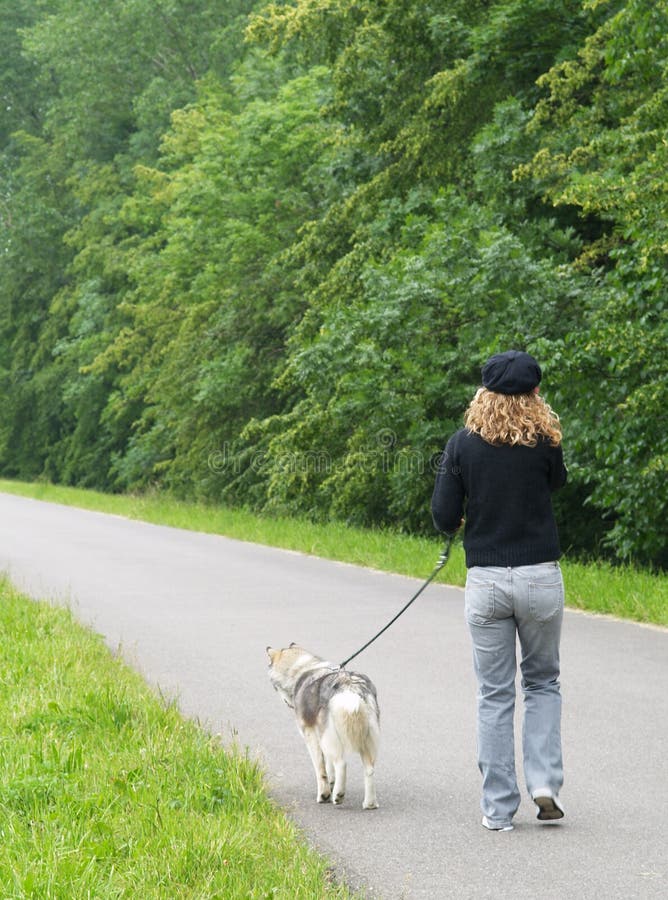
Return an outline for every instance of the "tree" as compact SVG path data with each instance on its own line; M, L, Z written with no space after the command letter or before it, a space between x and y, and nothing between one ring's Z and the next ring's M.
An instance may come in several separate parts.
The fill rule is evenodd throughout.
M12 102L6 131L21 123L25 132L10 136L0 166L4 174L2 197L4 253L0 261L3 384L6 397L0 422L0 457L8 473L53 478L108 487L111 455L125 445L140 398L118 415L104 417L110 395L116 396L116 374L109 370L101 377L88 368L105 344L113 341L124 320L119 310L127 284L125 255L143 226L120 219L119 212L133 187L135 161L154 161L172 109L194 99L196 78L213 67L227 76L238 53L239 19L251 3L231 2L221 11L207 3L185 4L131 0L110 4L57 0L43 4L22 3L4 22L0 37L11 49L0 68L0 83Z
M133 361L121 384L130 397L145 395L147 408L135 424L135 435L116 466L122 485L137 485L159 477L180 490L212 491L220 480L206 467L209 454L232 443L249 417L271 414L276 408L276 395L270 384L284 353L285 334L304 306L281 262L281 255L294 240L299 227L322 207L327 198L324 176L330 154L330 131L319 115L328 91L327 70L315 69L285 82L269 96L248 100L238 113L231 111L237 104L214 78L203 81L198 103L174 116L173 125L163 144L163 169L142 169L138 195L127 202L126 210L161 210L159 229L134 249L129 270L132 287L123 306L132 323L102 355L94 367L99 372L109 360ZM266 88L267 64L257 57L242 87L247 91L250 79L260 79L261 94Z
M624 4L596 3L611 14L583 46L577 58L550 71L542 80L549 93L539 104L531 128L539 136L540 146L531 163L518 169L518 176L532 178L555 206L575 208L606 223L604 235L585 246L578 265L600 275L604 289L588 307L581 331L565 335L559 343L568 365L563 400L587 426L580 444L584 477L592 487L591 502L613 519L609 537L618 554L666 564L665 543L658 525L668 513L668 442L665 411L668 400L668 317L664 298L668 273L668 194L665 181L667 120L668 4L637 1Z
M557 502L566 546L666 565L660 524L666 516L666 185L666 79L668 0L507 0L428 3L424 0L294 0L270 3L149 0L19 0L0 24L0 92L7 106L0 128L0 466L3 472L117 489L153 485L226 502L430 531L431 462L459 421L488 353L514 346L535 352L544 364L546 395L563 417L570 483Z

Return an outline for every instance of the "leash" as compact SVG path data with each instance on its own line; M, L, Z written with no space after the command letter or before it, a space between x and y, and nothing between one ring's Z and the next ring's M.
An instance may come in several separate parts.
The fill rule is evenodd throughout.
M440 555L437 563L432 573L413 596L397 614L373 637L358 650L339 665L343 668L351 661L359 655L387 630L412 604L435 578L442 569L448 560L454 535L448 536L444 547Z

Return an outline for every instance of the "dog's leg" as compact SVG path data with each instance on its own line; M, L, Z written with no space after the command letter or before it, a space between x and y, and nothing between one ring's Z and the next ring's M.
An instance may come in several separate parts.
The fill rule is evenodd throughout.
M330 788L334 788L335 778L335 770L333 762L331 758L325 753L325 763L328 781Z
M334 720L330 719L320 738L320 744L326 760L327 770L330 775L330 784L333 777L332 797L334 804L338 805L344 800L346 786L346 772L345 749L338 732Z
M379 805L377 801L374 774L375 759L373 754L369 750L365 749L360 754L364 768L364 794L363 809L376 809Z
M323 803L328 802L331 798L331 789L329 781L323 753L320 746L320 742L317 734L314 729L304 728L302 732L305 741L312 761L317 781L317 803Z
M335 805L341 804L345 796L347 775L346 762L344 757L340 757L334 761L335 780L333 790L333 801Z

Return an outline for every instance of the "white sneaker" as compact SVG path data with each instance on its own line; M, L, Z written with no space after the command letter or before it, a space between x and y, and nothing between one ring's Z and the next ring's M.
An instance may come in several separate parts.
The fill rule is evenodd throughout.
M495 826L490 823L487 817L483 816L482 824L487 830L494 831L501 831L506 832L514 830L514 826L511 824L500 826Z
M558 820L564 817L564 809L557 796L548 788L540 788L533 792L532 799L538 808L537 819L543 821L553 821Z

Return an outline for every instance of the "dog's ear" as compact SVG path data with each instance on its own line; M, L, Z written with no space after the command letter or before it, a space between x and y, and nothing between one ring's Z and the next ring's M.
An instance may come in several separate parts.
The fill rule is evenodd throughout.
M289 646L289 648L293 648L297 646L296 642L291 642Z
M269 646L267 646L266 649L267 654L269 657L271 662L273 663L275 657L278 652Z

